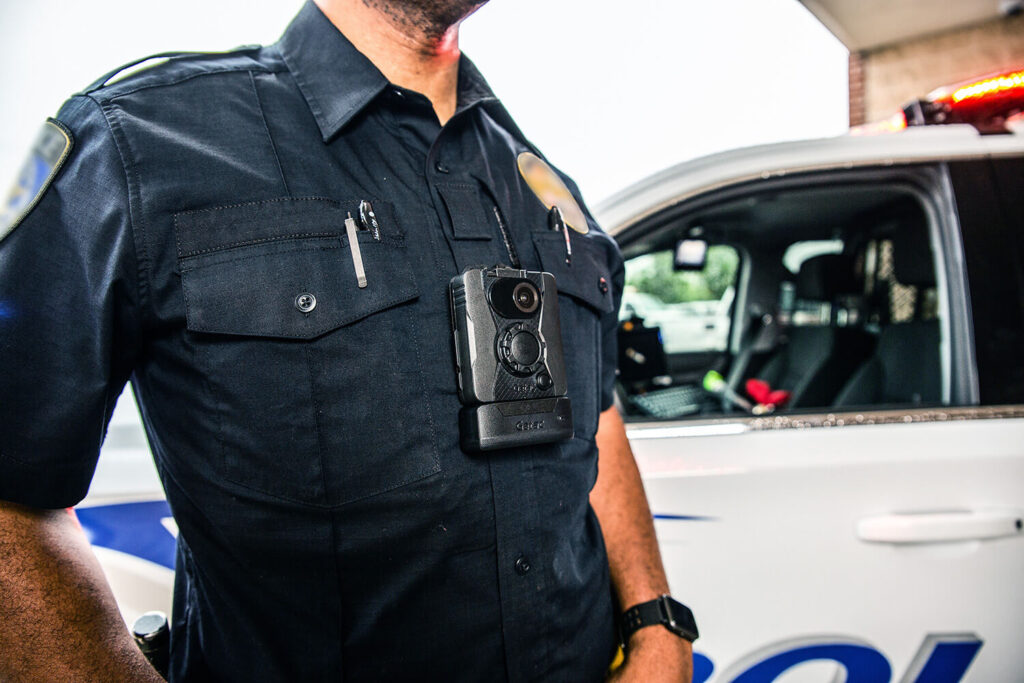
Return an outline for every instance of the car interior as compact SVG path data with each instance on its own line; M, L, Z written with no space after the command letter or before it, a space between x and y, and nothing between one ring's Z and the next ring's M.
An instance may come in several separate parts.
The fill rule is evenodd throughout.
M786 189L738 196L693 209L667 213L628 235L622 248L626 263L626 282L620 315L617 402L627 420L703 418L940 405L949 400L941 355L943 347L940 302L937 294L936 261L926 211L912 191L892 184L865 183Z

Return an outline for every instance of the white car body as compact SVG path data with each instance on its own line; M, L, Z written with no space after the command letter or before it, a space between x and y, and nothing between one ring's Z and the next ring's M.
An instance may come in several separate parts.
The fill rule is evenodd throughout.
M945 347L945 398L956 392L969 405L889 411L825 412L773 417L725 416L715 419L628 422L628 434L643 475L673 593L694 610L702 634L696 646L696 682L809 681L939 683L1023 680L1024 652L1016 643L1024 612L1024 534L1024 405L981 406L976 384L951 388L950 375L972 358L969 346L956 352ZM809 177L861 168L883 169L948 160L1024 156L1024 135L980 136L971 129L951 126L913 130L882 137L852 137L785 143L729 152L680 164L622 191L597 209L597 218L610 233L627 240L630 228L667 210L706 199L724 191L802 174ZM92 490L78 511L128 620L151 608L169 611L175 533L132 406L123 400L106 443Z

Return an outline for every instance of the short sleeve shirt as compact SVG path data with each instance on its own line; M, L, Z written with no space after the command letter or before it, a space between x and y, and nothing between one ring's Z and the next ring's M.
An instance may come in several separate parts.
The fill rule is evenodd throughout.
M622 287L622 259L614 243L585 212L588 232L570 231L571 261L563 233L549 230L548 209L517 172L520 153L541 154L527 141L468 59L461 60L457 112L442 128L425 96L391 85L310 2L275 45L214 56L185 56L71 98L50 125L68 134L69 156L31 208L0 243L0 396L0 499L53 508L76 504L88 488L113 405L127 380L133 383L153 455L179 529L172 639L172 680L281 681L480 680L601 680L614 649L613 611L603 537L587 498L597 476L596 431L600 412L613 404L616 314ZM514 255L523 268L555 274L575 436L561 443L472 454L459 446L458 397L448 304L448 281L469 266L507 264ZM344 219L370 201L380 230L356 235L367 284L360 288ZM582 208L578 188L561 176Z

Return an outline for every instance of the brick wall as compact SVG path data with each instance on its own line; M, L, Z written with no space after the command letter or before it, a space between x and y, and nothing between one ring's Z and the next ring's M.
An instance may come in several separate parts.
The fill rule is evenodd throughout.
M1024 68L1024 14L918 39L901 44L859 53L850 53L850 125L887 118L907 102L924 96L935 88L995 72L1015 68Z
M849 57L848 79L849 83L849 126L855 126L867 123L865 93L863 56L861 52L851 51Z

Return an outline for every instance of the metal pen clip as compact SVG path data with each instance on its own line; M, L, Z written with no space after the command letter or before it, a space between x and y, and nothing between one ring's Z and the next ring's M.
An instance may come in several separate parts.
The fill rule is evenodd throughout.
M360 221L364 229L370 231L375 241L380 241L381 237L381 231L379 223L370 202L365 200L361 200L359 206L359 211Z
M365 288L367 285L367 281L360 250L357 233L357 226L350 212L345 220L346 233L348 238L354 266L357 278L357 283L359 288Z
M566 249L566 265L571 266L572 252L569 230L561 210L558 206L553 206L550 210L548 216L550 229L556 231L560 231L564 234Z

